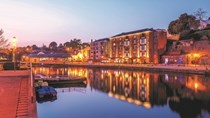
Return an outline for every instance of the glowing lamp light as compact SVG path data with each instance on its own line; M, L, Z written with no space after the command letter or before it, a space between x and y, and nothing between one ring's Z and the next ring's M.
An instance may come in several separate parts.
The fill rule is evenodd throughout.
M16 44L17 40L16 37L13 37L12 40L12 44L13 48L16 48Z

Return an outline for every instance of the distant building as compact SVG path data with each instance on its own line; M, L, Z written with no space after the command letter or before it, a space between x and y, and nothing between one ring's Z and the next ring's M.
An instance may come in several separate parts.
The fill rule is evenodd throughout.
M32 53L27 56L24 55L21 60L23 61L35 63L48 62L65 62L69 56L69 54L67 53L53 53L42 51L38 52Z
M152 29L141 29L143 30L138 30L129 32L125 32L117 35L110 38L110 45L111 49L110 56L112 62L119 63L159 63L160 59L160 55L164 53L166 49L167 35L167 34L166 30L156 29L158 30Z
M91 41L89 55L89 61L98 62L107 62L108 60L110 50L108 49L110 49L109 44L109 39L107 38L103 38L105 39L94 40L96 41Z
M89 58L89 53L90 47L88 46L83 48L76 54L72 54L68 59L68 61L73 62L87 62Z
M8 54L4 52L0 52L0 61L8 61L9 59L9 58Z

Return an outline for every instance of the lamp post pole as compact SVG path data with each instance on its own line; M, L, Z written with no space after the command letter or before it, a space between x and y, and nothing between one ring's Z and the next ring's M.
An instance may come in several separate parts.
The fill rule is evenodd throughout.
M15 57L16 43L16 37L13 37L12 40L13 51L13 55L12 58L13 56L12 60L14 64L14 70L16 70L16 61Z

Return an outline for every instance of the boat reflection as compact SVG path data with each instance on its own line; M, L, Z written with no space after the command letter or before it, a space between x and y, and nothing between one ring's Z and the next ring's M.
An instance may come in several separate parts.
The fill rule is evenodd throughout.
M55 102L53 101L57 100L57 96L52 96L48 97L44 97L40 98L41 97L36 97L37 102L39 103L50 102Z

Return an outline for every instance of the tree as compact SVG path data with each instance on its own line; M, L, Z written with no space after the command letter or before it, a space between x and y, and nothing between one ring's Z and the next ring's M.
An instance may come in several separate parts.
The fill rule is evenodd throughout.
M0 30L0 48L8 47L9 46L8 39L5 39L3 35L3 30Z
M57 43L54 41L50 43L49 46L50 49L54 49L57 48Z
M171 22L170 23L168 27L168 32L171 34L179 34L183 32L184 31L186 31L196 29L199 27L199 22L200 21L196 20L196 17L192 15L189 15L186 13L182 14L181 14L179 18L180 19L175 20Z
M204 20L205 16L206 18L207 11L205 11L201 8L198 9L198 10L194 12L195 17L196 16L198 20Z
M30 46L32 47L32 50L35 50L40 49L35 45Z
M61 48L63 48L63 44L61 42L58 47Z

